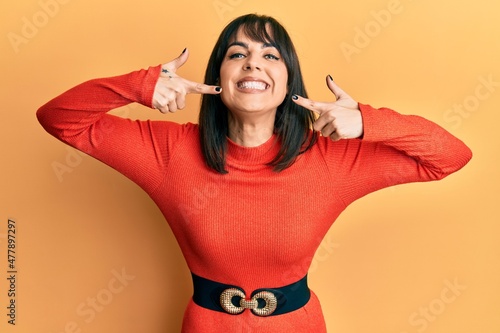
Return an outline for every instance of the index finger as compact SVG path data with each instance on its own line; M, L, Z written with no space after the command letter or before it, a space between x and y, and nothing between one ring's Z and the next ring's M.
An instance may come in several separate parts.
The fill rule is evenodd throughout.
M205 84L188 81L188 86L187 93L204 94L220 94L222 90L222 88L218 86L207 85Z
M299 105L320 115L327 111L327 103L321 102L316 101L296 95L292 95L292 99L295 103Z

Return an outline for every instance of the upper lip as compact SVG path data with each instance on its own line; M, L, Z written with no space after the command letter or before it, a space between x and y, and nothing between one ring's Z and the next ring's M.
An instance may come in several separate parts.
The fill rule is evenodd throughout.
M243 78L237 82L237 85L244 82L261 82L266 84L266 88L270 86L271 85L267 82L259 78L253 77L245 77Z

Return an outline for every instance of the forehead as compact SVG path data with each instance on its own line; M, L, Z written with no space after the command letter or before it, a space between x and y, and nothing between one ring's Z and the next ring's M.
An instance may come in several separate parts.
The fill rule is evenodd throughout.
M235 42L243 42L248 43L252 42L261 44L269 46L275 46L275 43L272 31L268 23L265 27L259 26L253 26L244 25L240 26L237 30L229 39L229 45Z

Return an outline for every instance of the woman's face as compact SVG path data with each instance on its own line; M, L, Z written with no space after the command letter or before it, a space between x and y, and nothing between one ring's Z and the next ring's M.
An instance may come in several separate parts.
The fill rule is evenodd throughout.
M230 44L220 69L220 85L222 89L221 97L223 102L232 113L246 113L275 112L277 108L283 101L287 93L287 85L288 75L286 67L278 50L271 45L253 41L246 36L240 29L235 38Z

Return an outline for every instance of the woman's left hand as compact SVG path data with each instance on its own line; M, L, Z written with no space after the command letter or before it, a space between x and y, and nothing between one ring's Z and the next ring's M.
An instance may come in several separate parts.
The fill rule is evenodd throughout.
M363 135L363 125L361 113L358 106L358 103L345 92L332 80L328 75L326 79L328 87L336 97L336 102L319 102L315 101L295 95L293 99L295 103L320 115L313 125L314 130L321 132L322 136L329 137L335 141L342 139L349 139L358 138Z

